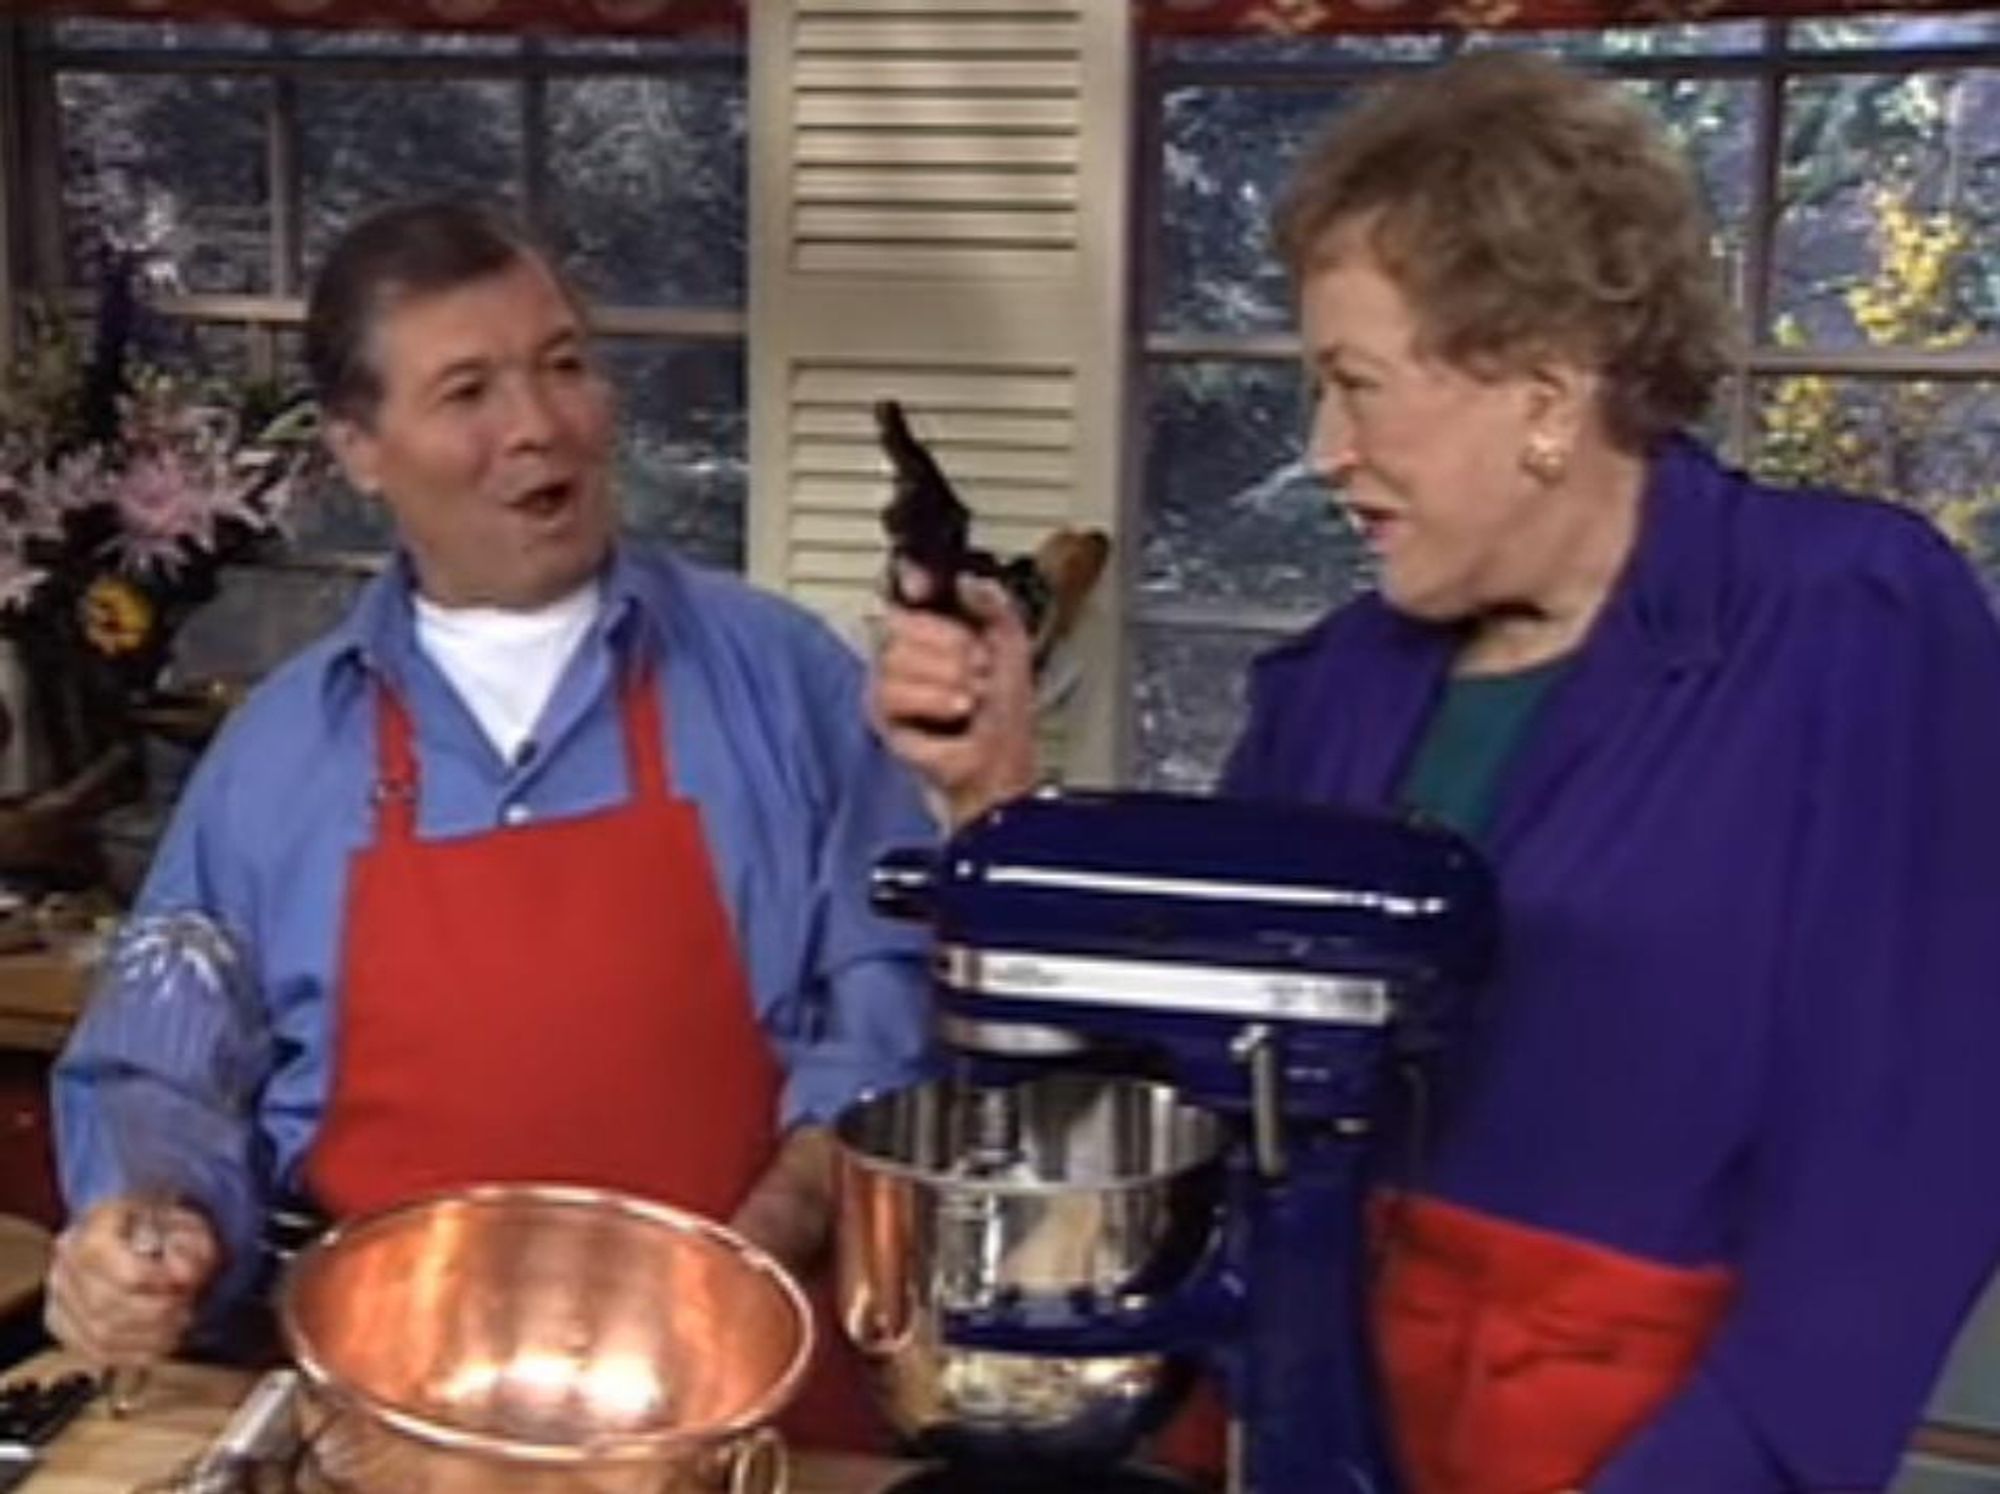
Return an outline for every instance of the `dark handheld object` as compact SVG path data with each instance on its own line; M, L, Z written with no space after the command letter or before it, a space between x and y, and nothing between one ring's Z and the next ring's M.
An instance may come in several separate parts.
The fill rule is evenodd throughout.
M997 579L1008 588L1032 637L1048 608L1049 590L1029 556L1003 566L991 552L970 546L971 513L924 444L912 433L898 401L882 400L874 406L881 444L894 469L894 493L880 515L892 549L887 591L899 605L919 608L968 623L973 622L959 595L959 578L970 574ZM969 717L926 719L911 723L940 736L959 736L969 727ZM924 570L930 585L920 598L905 591L899 571L905 562Z
M997 580L1007 589L1031 638L1039 631L1051 601L1049 586L1029 556L1002 563L989 551L970 545L971 513L926 446L912 433L899 402L884 399L874 406L881 444L894 470L894 494L880 515L895 561L907 562L925 571L931 583L927 594L917 599L905 593L893 563L888 583L891 597L898 603L970 622L958 594L958 578L968 574Z

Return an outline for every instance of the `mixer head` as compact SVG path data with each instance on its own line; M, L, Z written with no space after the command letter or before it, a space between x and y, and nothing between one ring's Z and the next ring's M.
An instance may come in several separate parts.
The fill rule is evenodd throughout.
M1318 806L1143 793L1068 793L1031 796L1000 807L962 829L941 851L892 852L875 871L875 902L881 912L930 921L936 935L935 965L947 1042L988 1053L1042 1060L1107 1040L1226 1046L1257 1025L1308 1043L1341 1035L1418 1052L1442 1042L1495 944L1495 898L1490 874L1472 847L1446 831L1393 817Z

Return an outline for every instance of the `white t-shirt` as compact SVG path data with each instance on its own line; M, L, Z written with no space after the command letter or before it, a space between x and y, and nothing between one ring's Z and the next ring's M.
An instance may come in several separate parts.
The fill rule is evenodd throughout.
M416 632L420 647L437 665L505 760L512 761L530 738L568 661L596 618L601 606L600 585L595 579L572 594L539 609L520 611L480 607L447 609L419 595L415 598Z

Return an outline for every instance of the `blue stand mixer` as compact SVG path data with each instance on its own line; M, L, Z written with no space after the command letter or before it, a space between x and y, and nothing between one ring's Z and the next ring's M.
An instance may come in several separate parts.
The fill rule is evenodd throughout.
M988 813L936 851L892 852L876 869L877 909L931 924L941 1037L959 1062L951 1081L865 1102L841 1119L840 1275L847 1330L867 1355L904 1372L891 1416L913 1446L959 1470L947 1487L1123 1488L1131 1479L1111 1470L1168 1411L1189 1366L1218 1376L1231 1417L1230 1487L1240 1494L1388 1494L1398 1487L1377 1402L1365 1316L1365 1200L1398 1072L1448 1043L1495 940L1495 900L1488 871L1467 844L1440 830L1322 807L1157 795L1068 793L1028 797Z

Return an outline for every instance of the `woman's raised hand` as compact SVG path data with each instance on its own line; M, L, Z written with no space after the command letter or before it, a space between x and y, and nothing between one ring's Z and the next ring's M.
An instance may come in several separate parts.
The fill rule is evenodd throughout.
M1035 782L1034 697L1030 642L1005 588L987 579L963 575L957 587L967 622L916 606L890 605L884 621L870 689L870 717L892 752L918 772L941 797L952 824L961 824L991 806L1028 791ZM931 582L925 573L906 567L898 573L898 596L921 603Z

